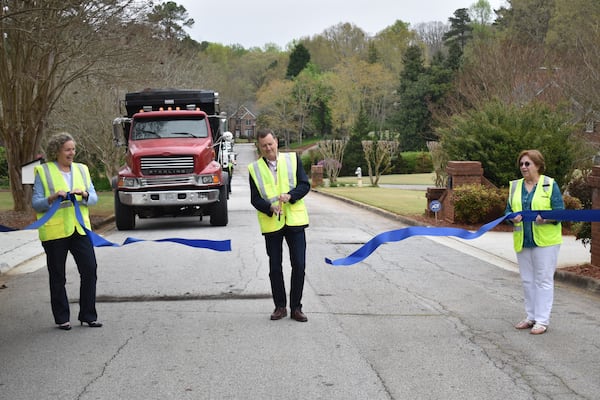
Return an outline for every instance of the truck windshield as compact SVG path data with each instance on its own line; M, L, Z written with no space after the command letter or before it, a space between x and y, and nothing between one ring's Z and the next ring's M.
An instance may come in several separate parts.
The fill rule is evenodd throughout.
M138 140L164 138L178 138L187 137L204 138L208 136L208 129L205 119L139 119L135 121L132 132L132 140Z

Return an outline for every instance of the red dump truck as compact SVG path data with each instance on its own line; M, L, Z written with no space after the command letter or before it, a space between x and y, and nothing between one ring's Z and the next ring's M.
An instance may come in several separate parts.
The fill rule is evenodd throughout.
M214 226L226 226L228 222L228 179L227 172L222 169L222 153L223 141L221 137L225 127L226 119L224 113L220 113L218 92L210 90L150 89L127 94L123 103L127 114L112 121L116 146L126 146L125 164L119 171L118 176L113 178L114 202L116 226L118 230L133 230L136 225L136 218L147 218L185 216L210 216L210 224Z

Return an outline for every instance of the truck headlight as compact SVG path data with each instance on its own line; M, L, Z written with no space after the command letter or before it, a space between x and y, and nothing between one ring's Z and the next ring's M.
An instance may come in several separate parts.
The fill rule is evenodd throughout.
M119 187L135 188L140 187L140 183L138 178L132 177L124 177L119 180Z
M197 180L198 184L208 185L209 184L216 184L220 183L220 181L218 175L199 175L201 176L197 176Z

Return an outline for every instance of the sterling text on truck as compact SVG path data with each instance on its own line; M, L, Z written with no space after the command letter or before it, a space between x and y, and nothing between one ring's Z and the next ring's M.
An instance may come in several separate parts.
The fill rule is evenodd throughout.
M113 180L116 227L120 230L135 229L136 217L147 218L170 216L201 216L210 216L210 224L214 226L225 226L228 222L228 207L227 172L222 170L221 155L221 138L226 118L220 113L218 92L206 90L148 89L143 91L125 94L126 116L117 118L113 121L114 137L118 146L126 145L126 163Z

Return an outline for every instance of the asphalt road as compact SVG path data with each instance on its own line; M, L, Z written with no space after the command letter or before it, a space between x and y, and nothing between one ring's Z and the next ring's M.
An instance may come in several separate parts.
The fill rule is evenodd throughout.
M229 206L229 226L219 228L194 218L139 221L136 232L107 231L103 234L110 240L121 243L128 236L150 239L173 237L232 240L232 251L223 253L166 243L144 242L121 247L96 249L99 262L98 309L104 328L94 329L76 326L67 332L55 329L50 312L47 273L43 268L12 276L0 292L0 399L479 399L597 399L600 395L600 297L557 283L553 316L548 333L537 337L511 327L524 316L519 275L422 236L382 246L364 262L350 267L331 267L323 259L345 257L377 233L400 227L398 222L313 192L306 199L311 219L308 231L308 265L303 308L310 321L302 324L292 320L269 321L273 306L270 296L267 261L255 214L250 205L245 164L253 159L252 146L237 144L238 159ZM72 323L77 321L78 274L70 259L68 288L72 303Z

